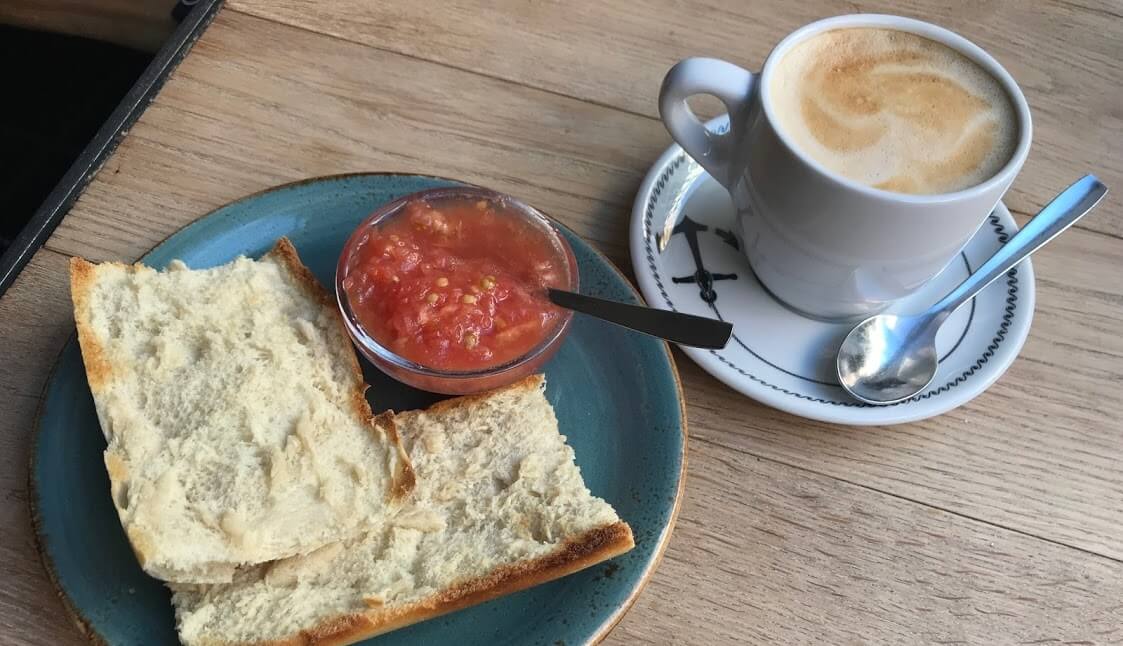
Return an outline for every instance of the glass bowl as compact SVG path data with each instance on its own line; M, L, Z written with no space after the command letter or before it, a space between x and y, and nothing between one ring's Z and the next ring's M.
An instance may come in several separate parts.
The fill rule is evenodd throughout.
M408 195L381 206L363 221L350 236L341 253L337 266L335 281L336 298L348 333L364 357L386 374L403 383L426 391L456 395L470 394L502 387L541 370L543 366L558 350L570 328L573 312L562 309L555 325L536 346L516 358L497 365L462 371L441 369L421 364L397 354L365 328L353 310L344 282L353 266L353 257L372 229L405 212L410 205L420 201L433 205L458 201L473 203L485 200L495 208L518 218L542 232L564 258L568 282L560 287L576 292L579 288L579 270L572 249L551 218L513 197L484 188L474 187L449 187L425 190Z

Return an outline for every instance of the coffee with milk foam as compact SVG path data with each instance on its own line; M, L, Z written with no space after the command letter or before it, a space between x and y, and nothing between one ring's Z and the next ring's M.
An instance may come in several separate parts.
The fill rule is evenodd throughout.
M994 176L1012 157L1017 142L1018 122L1012 101L998 81L975 62L947 46L915 34L890 29L852 28L824 32L794 46L776 65L769 84L770 103L781 128L798 149L840 175L875 188L903 193L932 194L952 192L974 186Z

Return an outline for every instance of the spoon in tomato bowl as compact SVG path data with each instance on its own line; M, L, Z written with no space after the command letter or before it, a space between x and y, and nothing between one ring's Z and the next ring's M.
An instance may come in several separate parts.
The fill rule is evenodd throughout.
M707 349L722 349L729 342L733 327L729 322L673 311L663 310L593 297L554 288L547 288L548 299L557 306L594 317L629 329L683 345Z

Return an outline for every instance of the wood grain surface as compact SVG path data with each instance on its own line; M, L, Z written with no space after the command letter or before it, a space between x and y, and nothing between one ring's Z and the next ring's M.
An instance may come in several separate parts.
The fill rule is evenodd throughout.
M1122 21L1118 4L1089 2L885 3L681 3L671 0L619 3L460 3L438 9L435 3L231 0L0 304L0 466L0 644L80 644L38 565L26 513L26 463L39 393L59 349L72 332L64 258L133 259L178 228L226 202L276 184L310 176L367 170L417 172L456 177L520 196L570 225L629 272L626 231L632 199L646 170L670 140L653 113L658 82L672 61L690 54L720 55L755 68L778 39L803 22L852 10L890 10L943 23L989 48L1025 87L1036 120L1035 149L1007 199L1022 220L1071 179L1095 169L1110 187L1123 188ZM740 397L677 354L686 390L692 438L686 500L666 558L638 602L608 639L612 643L1107 643L1123 641L1123 359L1123 210L1111 195L1097 213L1035 256L1037 309L1031 335L1018 361L997 384L969 405L933 420L894 427L854 429L801 420Z
M857 12L890 13L934 22L958 32L987 50L1017 79L1031 106L1036 129L1033 150L1006 203L1012 210L1030 214L1083 172L1097 171L1109 186L1123 185L1123 146L1104 146L1123 129L1123 71L1122 2L1084 3L1021 0L938 2L931 0L886 0L847 2L768 0L737 2L727 0L610 2L538 2L477 0L457 3L276 0L229 0L232 8L332 36L656 118L656 93L665 71L677 60L691 56L715 56L757 71L777 41L803 24L829 16ZM1123 218L1117 210L1112 217L1091 218L1077 226L1123 235Z

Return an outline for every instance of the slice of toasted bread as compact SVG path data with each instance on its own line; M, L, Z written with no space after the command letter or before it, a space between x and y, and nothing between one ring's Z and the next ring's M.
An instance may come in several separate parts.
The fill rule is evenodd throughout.
M239 571L233 583L204 586L172 586L181 640L189 646L260 646L348 644L575 572L633 548L632 532L609 505L588 491L543 392L544 379L538 376L490 394L451 400L424 411L401 414L394 418L417 473L417 486L409 505L360 538L324 548L317 553Z
M192 270L177 262L165 272L138 265L70 261L71 289L80 344L99 419L108 443L104 458L110 478L112 499L136 555L147 572L164 580L196 583L229 581L236 567L305 553L359 532L413 487L411 467L389 421L372 419L359 366L335 305L300 260L289 240L282 238L272 251L256 262L243 257L214 269Z

